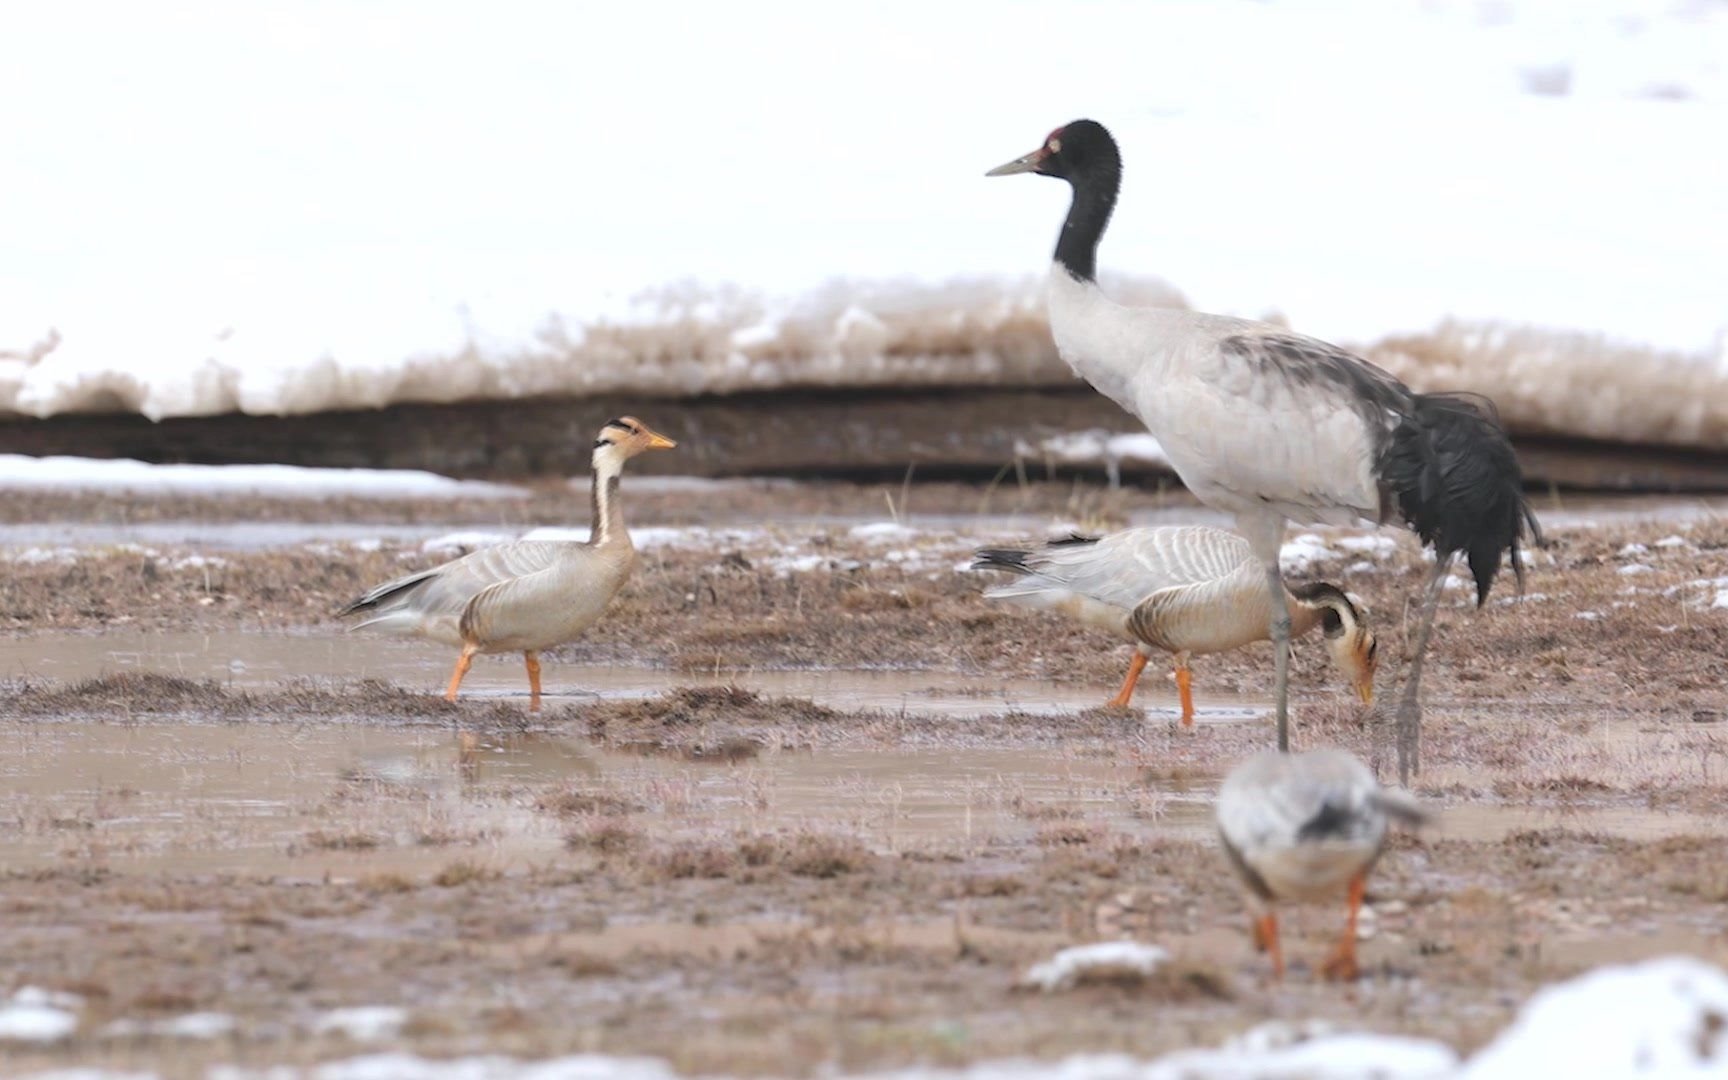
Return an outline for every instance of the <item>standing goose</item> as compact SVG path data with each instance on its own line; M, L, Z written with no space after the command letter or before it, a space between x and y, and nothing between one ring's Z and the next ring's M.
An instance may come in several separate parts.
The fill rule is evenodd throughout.
M620 506L619 479L625 462L645 450L673 448L677 444L630 417L609 420L599 432L592 454L592 532L587 542L519 540L485 548L432 569L418 572L379 586L339 611L339 617L364 611L369 617L354 628L373 626L394 633L426 637L461 649L444 697L453 702L476 654L522 651L531 690L530 711L539 711L541 694L539 651L570 641L595 624L634 568L635 552Z
M1485 601L1506 551L1522 585L1518 551L1525 528L1540 543L1540 530L1524 499L1518 462L1489 402L1473 395L1417 394L1377 367L1333 345L1260 322L1173 309L1123 307L1105 297L1095 279L1096 250L1118 196L1122 169L1117 145L1103 125L1080 119L1051 132L1038 149L990 171L990 176L1030 172L1067 180L1073 197L1057 243L1048 292L1050 324L1059 353L1078 375L1140 419L1159 441L1182 482L1205 504L1231 514L1262 566L1271 603L1269 635L1275 646L1275 709L1279 749L1288 749L1287 689L1290 623L1277 559L1286 522L1341 524L1402 519L1436 554L1398 716L1398 760L1402 780L1418 767L1420 671L1439 592L1455 555L1464 553L1477 586L1478 607Z
M1016 580L986 590L986 597L1059 612L1138 644L1125 680L1109 706L1127 706L1152 648L1173 653L1184 727L1193 724L1191 655L1228 651L1268 637L1270 614L1261 568L1246 540L1227 531L1199 525L1132 528L1099 538L1076 537L1050 542L1038 550L980 549L970 569L997 569L1020 575ZM1321 624L1332 659L1347 673L1363 703L1371 703L1378 645L1355 606L1337 586L1322 582L1289 588L1285 593L1292 635L1298 637Z
M1416 826L1427 820L1427 812L1407 793L1380 788L1367 766L1341 750L1328 749L1296 754L1272 750L1262 751L1232 770L1220 788L1215 810L1223 847L1251 895L1258 914L1254 923L1255 944L1270 953L1275 978L1282 978L1284 966L1273 902L1329 899L1343 894L1348 904L1346 930L1322 971L1330 978L1352 980L1358 972L1355 950L1358 913L1364 897L1367 875L1383 850L1389 819Z

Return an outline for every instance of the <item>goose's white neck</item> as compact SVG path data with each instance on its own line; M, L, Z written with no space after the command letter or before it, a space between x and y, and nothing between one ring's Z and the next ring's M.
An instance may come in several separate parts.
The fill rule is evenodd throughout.
M598 448L593 455L592 508L591 534L589 544L599 547L631 543L624 521L619 494L619 483L623 465L622 457L611 447Z

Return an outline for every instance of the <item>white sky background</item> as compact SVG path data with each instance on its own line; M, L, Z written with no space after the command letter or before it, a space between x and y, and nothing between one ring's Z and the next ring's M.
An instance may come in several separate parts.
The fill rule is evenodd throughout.
M237 326L280 342L282 364L321 350L373 364L477 336L511 340L555 310L577 320L622 311L645 289L685 280L795 297L831 280L1035 274L1045 266L1067 195L1043 178L983 179L983 170L1032 148L1052 126L1088 114L1116 130L1128 165L1123 201L1100 261L1106 269L1166 277L1201 307L1253 315L1279 309L1305 331L1355 341L1452 315L1511 318L1714 353L1728 310L1728 3L1300 2L766 4L285 2L10 5L0 17L0 348L25 346L56 326L70 347L107 349L117 367L177 363L175 348ZM1565 95L1527 93L1529 69L1566 71Z

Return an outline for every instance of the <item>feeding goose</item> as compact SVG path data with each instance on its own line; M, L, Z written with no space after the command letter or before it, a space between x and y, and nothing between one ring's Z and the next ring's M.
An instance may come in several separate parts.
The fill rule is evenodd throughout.
M428 638L461 649L444 697L453 702L475 655L521 651L524 657L531 693L530 710L539 710L541 694L540 651L572 640L597 622L634 567L635 551L623 518L618 485L625 462L642 451L676 447L676 442L655 432L631 416L608 421L598 433L592 454L592 531L588 541L519 540L481 549L432 569L414 573L379 586L339 611L339 617L364 612L368 618L354 626Z
M1201 525L1132 528L1098 538L1075 536L1034 549L979 549L971 570L994 569L1018 575L1015 580L987 589L985 597L1058 612L1137 644L1121 689L1106 705L1127 706L1152 648L1172 653L1184 727L1193 724L1191 656L1228 651L1269 637L1270 612L1261 566L1247 542L1233 533ZM1281 589L1295 638L1321 625L1329 652L1365 704L1371 702L1378 646L1359 610L1338 586L1317 582Z
M1344 899L1347 905L1346 929L1321 971L1329 978L1349 980L1357 977L1356 943L1358 914L1365 895L1367 876L1383 850L1390 820L1416 826L1427 820L1427 812L1406 792L1380 788L1367 766L1344 751L1325 749L1295 754L1273 750L1262 751L1235 768L1222 783L1215 810L1223 847L1250 894L1257 913L1253 926L1255 944L1269 953L1275 978L1282 978L1284 966L1274 902Z
M1476 396L1414 393L1393 376L1336 346L1265 323L1175 309L1124 307L1105 297L1096 280L1096 251L1117 200L1122 175L1119 148L1107 129L1092 120L1078 120L1052 131L1037 149L988 172L991 176L1032 173L1068 181L1073 196L1055 250L1048 288L1049 317L1057 350L1076 373L1142 421L1159 442L1181 480L1203 503L1232 515L1262 566L1271 614L1268 630L1275 647L1275 712L1279 749L1288 749L1288 655L1291 626L1278 561L1285 522L1344 525L1400 519L1435 551L1409 672L1398 708L1398 755L1401 778L1419 767L1419 674L1439 593L1454 557L1462 552L1476 581L1478 607L1485 601L1506 551L1522 583L1519 544L1526 529L1540 543L1540 530L1524 499L1518 462L1490 403Z

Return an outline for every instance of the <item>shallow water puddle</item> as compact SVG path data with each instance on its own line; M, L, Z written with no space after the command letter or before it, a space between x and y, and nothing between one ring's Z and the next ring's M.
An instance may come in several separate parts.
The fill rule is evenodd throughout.
M546 862L561 849L565 832L584 823L535 806L549 793L574 792L622 801L659 835L724 836L739 827L845 829L884 851L938 839L985 846L1005 838L1025 838L1053 822L1081 821L1128 831L1203 828L1210 812L1203 799L1159 800L1149 821L1145 802L1129 797L1136 771L1129 765L1012 750L892 751L771 754L738 766L697 765L675 760L606 753L571 739L529 736L484 741L464 754L454 733L329 725L53 724L10 723L0 729L0 816L13 825L0 836L0 865L17 868L78 862L143 869L279 873L301 876L436 871L463 857L502 870Z
M616 813L660 839L721 840L741 829L843 831L884 852L934 845L977 855L1022 853L1042 835L1065 844L1068 832L1210 839L1213 777L1197 778L1175 793L1147 787L1136 764L1047 750L988 748L787 751L728 766L606 752L577 739L520 735L464 743L453 732L324 724L75 724L11 722L0 727L0 865L14 868L77 864L146 871L239 872L307 877L438 873L461 861L493 870L519 870L558 859L568 833L580 833ZM1431 837L1496 841L1517 830L1561 827L1647 839L1683 833L1721 834L1728 823L1704 815L1602 806L1566 808L1444 803ZM560 814L557 803L569 795L592 802L589 810Z
M348 681L373 678L431 693L443 690L455 652L433 643L332 630L328 633L274 634L151 633L112 631L96 634L43 633L0 642L0 677L49 679L70 682L116 673L146 671L217 682L237 689L271 689L295 679ZM851 670L678 672L648 668L575 665L546 661L545 678L547 705L603 698L648 697L684 685L736 684L769 695L805 698L831 707L967 717L1015 710L1034 713L1071 711L1099 706L1115 687L976 677L937 671L885 671ZM527 697L528 693L520 656L481 657L463 683L463 697ZM1201 723L1243 721L1268 712L1269 703L1224 694L1200 694L1196 699ZM1152 719L1175 713L1174 692L1148 676L1138 702Z

